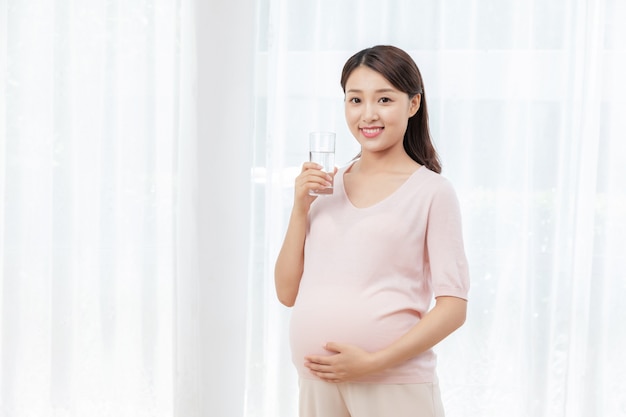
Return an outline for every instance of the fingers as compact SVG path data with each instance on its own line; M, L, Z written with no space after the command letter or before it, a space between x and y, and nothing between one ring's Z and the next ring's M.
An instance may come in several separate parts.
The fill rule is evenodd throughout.
M333 177L336 171L331 174L325 172L321 170L322 167L318 164L311 162L305 162L302 167L301 173L296 179L295 188L296 186L296 195L300 197L308 196L309 191L322 189L331 185L332 183Z
M313 371L320 372L331 372L333 367L329 364L324 364L309 362L305 364L306 367Z
M332 352L340 353L343 350L341 345L337 343L333 342L328 342L324 347L325 350Z
M314 162L304 162L301 169L301 173L302 173L309 169L313 169L320 170L323 168L321 165Z
M309 357L305 358L305 362L306 361L304 365L312 371L314 372L325 373L332 372L333 365L332 358L328 357Z
M307 364L326 365L331 365L332 361L332 357L330 356L306 356L305 360Z
M342 378L341 375L337 374L332 365L328 364L324 364L313 362L308 362L304 364L309 370L311 374L316 376L321 379L328 382L342 382Z
M378 369L374 358L371 354L356 346L333 342L328 342L322 347L332 354L326 355L309 355L304 357L305 365L313 375L330 382L343 382L357 378L377 371Z
M318 371L311 369L308 371L313 375L327 382L337 383L344 382L348 381L348 379L342 376L331 371Z

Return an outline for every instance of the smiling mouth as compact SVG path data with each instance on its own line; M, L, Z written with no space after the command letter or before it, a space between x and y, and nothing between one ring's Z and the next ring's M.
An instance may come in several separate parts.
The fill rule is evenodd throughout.
M361 132L362 132L364 136L369 138L377 136L384 128L382 127L376 127L374 128L361 128Z

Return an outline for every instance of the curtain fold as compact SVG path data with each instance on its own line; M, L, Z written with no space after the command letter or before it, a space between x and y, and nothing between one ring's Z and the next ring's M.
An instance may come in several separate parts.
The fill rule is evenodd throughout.
M170 416L174 414L175 324L179 302L174 296L181 262L178 241L189 242L190 227L181 226L181 192L193 179L196 153L184 145L195 140L189 124L195 122L191 89L195 83L187 43L194 28L192 19L183 20L192 2L185 0L100 1L76 2L33 0L0 3L1 106L0 143L0 277L1 287L0 400L2 416L56 416L65 415ZM192 258L197 246L189 245L185 254Z
M626 277L620 266L626 254L626 191L624 187L625 129L626 84L620 75L626 68L626 31L621 23L626 17L625 3L615 0L465 2L453 0L439 1L338 2L318 0L303 5L281 0L259 1L262 31L257 49L258 69L254 217L254 228L263 232L252 255L255 320L253 342L263 349L250 359L250 379L265 391L248 399L257 411L254 416L296 416L297 382L289 352L287 334L289 310L278 305L273 288L273 268L291 208L293 180L306 156L306 136L309 130L329 129L338 132L337 164L347 163L358 151L345 125L339 78L343 63L353 52L377 44L394 44L410 52L423 73L433 136L443 161L443 175L453 180L461 201L472 282L468 320L464 327L437 347L444 402L449 416L622 416L626 402L625 368L617 353L626 347L626 338L619 327L626 314L620 299L626 295Z

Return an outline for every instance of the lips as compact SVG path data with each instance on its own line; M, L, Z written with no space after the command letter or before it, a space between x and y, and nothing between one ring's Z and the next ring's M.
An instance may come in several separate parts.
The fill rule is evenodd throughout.
M365 128L360 129L363 135L368 138L373 138L377 136L382 132L384 128L382 127L369 127Z

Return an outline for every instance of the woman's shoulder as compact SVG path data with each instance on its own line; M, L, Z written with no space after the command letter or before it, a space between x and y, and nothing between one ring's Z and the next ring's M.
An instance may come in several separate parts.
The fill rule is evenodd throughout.
M449 198L456 199L456 190L451 180L439 173L433 171L424 166L423 166L416 171L414 184L415 190L418 191L421 196L428 195L432 198Z
M436 189L440 187L448 188L449 187L453 187L451 182L448 178L441 174L431 170L425 166L421 166L416 172L420 178L420 182L433 188Z

